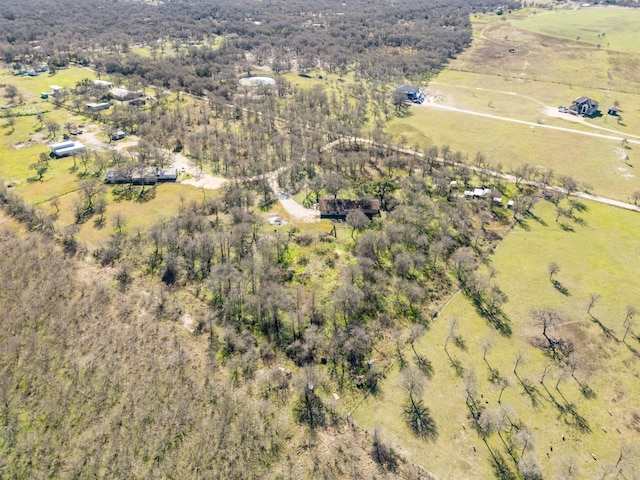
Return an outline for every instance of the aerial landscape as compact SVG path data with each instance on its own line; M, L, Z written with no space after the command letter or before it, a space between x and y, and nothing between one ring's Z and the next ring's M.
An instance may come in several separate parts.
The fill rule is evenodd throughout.
M606 0L595 2L467 0L382 1L274 0L235 2L227 0L0 0L0 479L68 478L197 479L640 479L640 173L640 3L635 0Z

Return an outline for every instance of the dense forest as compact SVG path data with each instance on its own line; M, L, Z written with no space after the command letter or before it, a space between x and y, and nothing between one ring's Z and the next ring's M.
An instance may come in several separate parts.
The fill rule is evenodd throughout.
M333 2L286 2L278 0L240 5L217 1L174 1L151 5L146 3L90 1L79 8L75 2L32 1L30 9L2 0L0 52L6 62L38 61L61 67L72 61L83 64L94 63L106 72L142 77L147 83L176 87L198 94L219 89L220 84L240 71L263 65L276 71L325 69L343 73L352 69L367 78L383 81L429 75L437 71L444 62L469 45L471 37L470 12L490 10L505 4L496 0L474 1L461 0L451 1L431 0L422 4L406 1L394 3L392 8L382 1L337 4ZM156 52L183 43L193 46L175 57L124 55L133 45L148 45ZM199 44L216 37L225 39L214 46Z

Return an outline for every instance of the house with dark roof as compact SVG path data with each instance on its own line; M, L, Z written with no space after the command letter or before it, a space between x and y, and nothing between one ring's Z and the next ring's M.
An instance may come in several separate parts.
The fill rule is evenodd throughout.
M321 199L319 203L320 215L320 219L324 218L340 220L345 220L349 212L355 210L362 210L370 220L373 216L380 216L380 201L373 199L363 199L359 200L341 199L335 199Z
M424 97L423 93L420 88L414 86L412 85L405 84L397 86L395 92L400 92L406 96L408 101L415 103L422 103Z
M598 111L598 102L589 98L584 96L580 96L573 100L572 104L569 108L569 112L573 114L578 115L590 116L594 114Z

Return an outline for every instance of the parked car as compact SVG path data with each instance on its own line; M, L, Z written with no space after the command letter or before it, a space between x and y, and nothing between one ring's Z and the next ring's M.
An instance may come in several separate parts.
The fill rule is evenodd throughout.
M560 113L567 113L568 110L566 106L559 106L558 109Z

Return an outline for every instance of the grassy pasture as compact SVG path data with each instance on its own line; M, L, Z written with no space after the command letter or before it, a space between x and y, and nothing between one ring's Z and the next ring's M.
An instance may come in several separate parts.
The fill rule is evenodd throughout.
M471 48L464 52L430 83L428 91L445 105L524 121L625 138L636 138L640 130L640 52L600 49L592 45L539 34L516 27L521 19L534 16L530 9L499 17L495 15L478 15L473 19L474 41ZM479 151L485 153L493 165L500 164L508 170L527 163L553 169L556 175L570 175L593 187L596 193L626 201L640 186L640 181L635 173L638 145L631 145L630 149L621 149L621 142L517 124L454 112L412 106L409 117L393 119L387 129L395 137L405 136L409 144L448 145L454 150L460 150L471 158ZM580 94L599 100L602 116L586 120L586 125L547 116L544 108L570 104ZM606 115L606 109L615 102L619 103L620 113L618 117ZM611 9L619 14L622 10Z
M640 51L640 38L637 34L637 29L640 22L640 12L636 9L605 7L601 8L596 7L576 10L551 10L540 12L523 19L513 22L515 26L538 33L565 39L589 43L595 45L599 45L603 48L636 52Z
M457 330L465 345L464 350L449 342L448 350L475 379L476 394L487 409L498 409L499 389L488 380L489 370L483 359L484 342L493 343L487 355L488 363L510 382L502 397L502 404L512 418L534 433L534 455L541 464L543 478L569 478L567 463L572 462L578 478L594 478L616 462L622 443L638 444L640 433L635 418L640 413L637 377L640 373L640 360L621 342L626 306L640 299L640 286L635 280L640 261L636 246L640 228L634 213L589 203L583 217L587 226L575 226L573 232L562 230L556 221L553 206L545 202L535 209L540 221L528 220L527 229L518 228L501 243L489 263L498 271L493 280L508 296L504 311L510 320L513 331L511 338L502 337L482 318L462 294L456 295L417 345L417 350L432 362L435 376L428 382L423 398L437 424L439 434L436 441L421 441L411 434L399 415L407 395L399 384L399 370L394 366L383 383L379 394L368 398L353 414L357 423L368 429L379 427L390 440L413 461L444 479L492 478L488 449L471 427L465 400L465 380L456 375L443 349L453 317L460 319ZM556 391L555 385L561 376L561 368L535 344L541 340L541 329L532 325L529 314L533 307L554 306L561 314L565 324L552 332L554 336L570 339L581 360L575 378L592 388L595 398L586 398L570 375L562 378ZM549 370L544 382L556 401L574 403L577 413L587 420L590 432L584 432L566 422L539 382L547 366ZM537 403L534 407L513 373L518 351L523 353L523 362L518 370L519 377L530 381L537 391ZM553 260L561 266L556 278L568 290L568 296L559 292L550 281L547 266ZM502 453L513 470L514 465L495 433L487 438L492 449ZM591 292L601 293L602 298L592 309L592 317L586 313ZM607 338L593 318L610 328L618 340ZM640 342L628 336L627 343L640 351ZM413 364L413 353L407 348L405 358Z
M90 69L77 67L69 67L71 68L59 69L52 75L47 72L42 73L35 77L31 77L26 75L16 76L6 70L0 70L0 84L12 84L18 87L26 102L38 100L41 92L50 92L50 85L56 85L65 88L75 87L78 82L86 78L93 80L96 76Z
M412 116L394 120L389 127L389 132L395 136L405 135L410 146L417 141L420 145L450 145L453 150L459 150L467 154L471 163L477 151L483 152L492 165L501 164L504 171L510 171L525 163L552 169L556 176L568 175L592 186L595 193L627 201L634 191L640 189L640 180L635 172L635 168L625 163L624 156L628 152L630 159L634 159L634 153L640 150L640 146L635 145L628 151L621 147L621 143L587 136L459 113L418 107L411 109ZM560 120L550 119L545 124L563 126ZM529 120L535 122L534 117Z
M126 224L125 231L134 232L138 229L143 232L156 223L176 217L182 204L187 205L192 201L201 202L203 193L198 189L189 186L171 183L157 185L154 194L149 201L139 202L131 200L118 201L113 195L113 187L107 187L107 207L105 215L106 222L104 226L100 227L95 224L96 216L82 224L77 236L91 247L95 247L104 242L113 234L115 230L111 222L117 213L124 217ZM74 223L73 203L78 194L74 190L60 197L60 215L58 221L59 225L69 225ZM213 196L215 192L207 192L207 195ZM52 211L51 207L44 205L45 208Z

